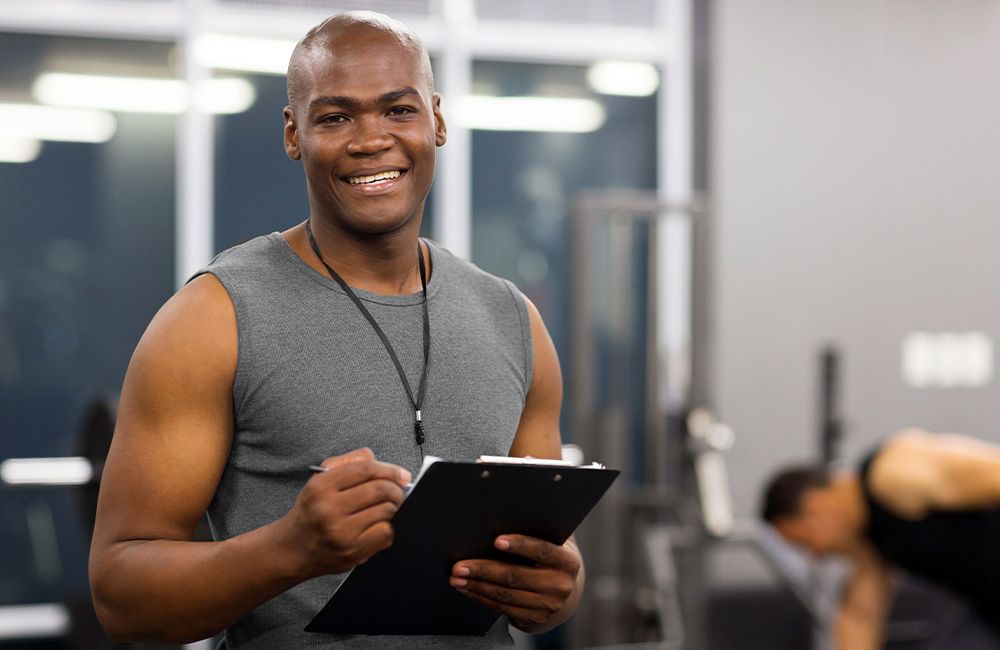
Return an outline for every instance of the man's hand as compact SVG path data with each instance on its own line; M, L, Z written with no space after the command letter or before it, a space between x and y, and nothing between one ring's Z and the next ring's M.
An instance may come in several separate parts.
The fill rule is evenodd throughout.
M494 542L497 549L532 560L533 564L529 566L489 560L463 560L454 565L450 583L464 595L507 616L516 627L529 632L542 631L562 622L562 617L557 617L571 598L580 593L577 587L582 565L580 553L571 537L562 547L535 538L519 535L503 535Z
M312 477L303 488L294 506L285 518L287 529L286 541L297 549L304 575L309 577L345 571L365 562L374 554L389 547L393 540L392 520L404 496L403 488L411 479L410 472L397 466L376 461L370 449L360 449L341 456L328 458L321 465L329 470Z

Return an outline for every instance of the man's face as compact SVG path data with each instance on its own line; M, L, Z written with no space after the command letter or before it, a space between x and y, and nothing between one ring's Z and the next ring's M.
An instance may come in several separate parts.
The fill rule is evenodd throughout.
M790 543L802 547L816 557L824 557L832 554L845 553L852 547L854 534L839 507L827 490L817 488L807 492L803 497L798 516L782 518L775 522L774 526L784 539Z
M437 95L431 93L417 52L377 31L357 29L338 36L332 52L320 50L310 58L306 70L306 81L293 109L285 109L285 147L290 157L303 160L312 210L328 217L332 225L360 234L392 233L421 215L434 175L435 147L444 144L446 134Z

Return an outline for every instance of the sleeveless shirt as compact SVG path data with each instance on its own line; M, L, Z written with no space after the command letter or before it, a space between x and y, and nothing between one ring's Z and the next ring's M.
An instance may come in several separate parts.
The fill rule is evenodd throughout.
M933 511L920 520L909 520L898 517L884 507L872 493L869 484L869 474L872 463L879 453L877 449L863 461L860 471L862 489L869 515L867 536L883 557L903 569L947 588L971 605L989 623L1000 626L1000 507L979 510Z
M234 436L228 460L207 514L215 540L227 539L279 519L289 511L310 474L307 466L361 447L371 448L378 460L401 465L416 475L422 460L413 435L414 411L387 351L357 307L332 279L315 271L297 255L277 232L221 252L201 273L212 273L226 289L235 307L238 335L238 360L233 389ZM469 462L484 454L506 455L513 442L532 377L533 349L525 299L512 284L484 272L432 242L428 242L431 262L427 295L431 332L426 395L422 408L426 454ZM514 647L503 616L484 637L338 636L303 632L304 627L329 599L346 574L310 579L255 608L226 631L226 644L229 649L320 648L481 648ZM387 296L356 290L394 347L415 394L423 364L422 325L423 294Z

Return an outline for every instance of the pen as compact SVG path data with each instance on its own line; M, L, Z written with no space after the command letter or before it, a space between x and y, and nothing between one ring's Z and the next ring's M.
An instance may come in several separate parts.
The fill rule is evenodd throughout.
M310 465L308 469L309 469L311 473L323 473L329 471L329 468L327 467L316 465ZM404 495L408 495L412 489L414 485L412 482L407 484L403 487Z

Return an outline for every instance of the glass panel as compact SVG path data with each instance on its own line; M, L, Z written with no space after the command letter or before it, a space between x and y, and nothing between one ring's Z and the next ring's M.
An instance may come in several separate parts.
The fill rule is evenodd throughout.
M598 25L623 25L647 27L656 21L657 0L477 0L476 5L477 15L484 19L498 19L516 21L539 21L568 24L580 23Z
M282 109L287 103L285 76L248 76L256 89L257 101L247 112L216 117L216 200L215 247L220 251L263 234L286 229L305 219L309 212L302 164L287 158L283 145L283 124Z
M118 392L133 348L154 313L173 291L175 116L118 112L97 121L116 130L92 138L111 137L105 143L43 141L33 162L0 163L0 352L0 459L83 454L82 421L86 405L98 395ZM90 524L81 505L83 487L20 487L0 484L0 604L87 598L86 559ZM170 77L172 47L161 44L0 34L0 120L10 119L11 104L33 104L33 85L43 72ZM49 115L41 108L29 108L29 116L18 122L18 134L70 125L78 114ZM0 151L12 152L9 124L0 124ZM70 136L86 135L83 126L72 126Z
M476 96L566 98L592 100L603 111L604 119L595 123L578 122L578 133L484 130L473 131L473 182L472 259L485 270L513 280L538 307L556 344L567 383L575 372L570 347L570 240L569 215L580 190L608 188L654 189L656 184L656 94L640 97L601 95L589 89L586 67L479 61L474 64L473 86ZM544 119L546 111L555 110L555 128L577 121L579 107L558 104L533 107L535 122ZM489 121L486 104L479 113L462 117L473 122ZM639 296L645 295L644 276L636 290ZM564 409L564 437L573 440L565 425L568 409ZM501 110L495 118L499 123L511 112ZM643 241L636 240L635 251L644 250Z
M380 12L393 16L428 16L431 12L432 0L340 0L334 4L327 0L221 0L224 4L237 6L244 5L257 9L262 7L271 8L276 7L296 9L306 8L327 10L331 14L341 11L358 10L367 10Z

